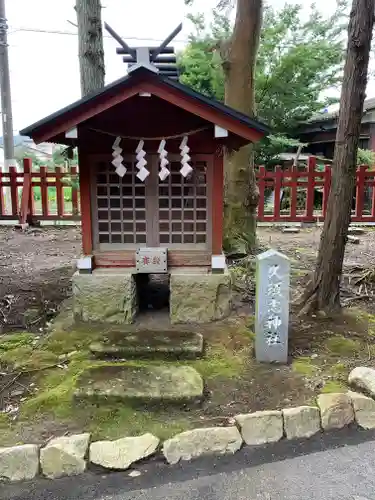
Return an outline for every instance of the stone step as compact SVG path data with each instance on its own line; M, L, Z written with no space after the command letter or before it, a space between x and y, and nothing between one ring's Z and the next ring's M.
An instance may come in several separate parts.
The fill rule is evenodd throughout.
M96 358L103 359L113 358L118 359L140 358L185 359L193 359L197 357L202 356L204 347L203 337L201 334L193 332L169 331L161 332L155 331L121 332L111 331L105 334L101 341L95 342L90 345L90 351Z
M202 401L204 388L202 377L195 369L189 366L163 365L154 365L142 366L117 364L99 366L88 369L81 374L77 381L75 399L79 401L87 401L104 404L122 401L137 405L148 405L155 406L167 404L194 404Z

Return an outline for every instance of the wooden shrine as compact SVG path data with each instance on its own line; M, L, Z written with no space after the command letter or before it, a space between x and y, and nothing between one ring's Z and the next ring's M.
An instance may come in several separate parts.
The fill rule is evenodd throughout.
M130 55L127 60L134 63L128 74L119 80L22 130L20 134L32 137L35 143L50 142L78 148L79 162L83 257L80 261L80 271L106 268L129 269L132 273L147 272L147 263L151 266L149 272L168 272L175 267L205 268L209 274L212 268L225 269L225 259L222 255L223 223L223 166L225 151L238 149L248 143L259 141L268 131L266 126L220 103L196 92L160 71L160 53L167 52L166 44L156 49L131 49L125 44L122 53L127 49ZM166 263L163 269L163 255L157 249L165 251ZM142 268L137 254L146 266Z

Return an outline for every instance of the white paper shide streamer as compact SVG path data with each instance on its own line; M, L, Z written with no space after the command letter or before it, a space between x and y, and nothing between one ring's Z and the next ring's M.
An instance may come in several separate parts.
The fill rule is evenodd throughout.
M181 155L181 163L182 167L180 170L181 175L185 178L191 173L193 169L192 168L188 162L192 159L189 155L190 149L187 145L188 140L188 136L186 136L182 139L179 149L180 147Z
M112 147L113 151L112 155L113 157L112 163L116 168L115 170L118 175L122 178L125 174L127 171L126 167L123 164L123 158L121 155L122 151L123 151L121 147L120 148L121 137L117 137L114 142Z
M165 149L166 141L163 139L160 143L158 150L160 161L160 168L159 177L161 181L163 181L170 175L170 171L168 170L167 166L169 163L168 158L167 160L168 151Z
M138 145L136 149L136 157L137 161L136 166L137 167L139 171L136 176L143 182L146 179L150 173L145 167L147 164L147 162L145 158L147 152L143 150L144 142L143 140L140 140Z

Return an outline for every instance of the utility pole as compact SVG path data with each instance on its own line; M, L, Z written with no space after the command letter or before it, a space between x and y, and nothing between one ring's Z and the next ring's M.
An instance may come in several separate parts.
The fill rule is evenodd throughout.
M6 170L11 166L16 166L14 155L13 122L12 115L10 80L7 37L7 31L8 27L5 12L5 0L0 0L0 79L1 99L2 119L3 135L4 157Z
M11 101L10 78L8 52L7 33L8 26L5 11L5 0L0 0L0 82L2 121L3 138L4 160L4 171L8 172L10 166L17 166L14 156L14 149L13 126ZM5 201L5 207L6 213L11 213L11 201L10 188L3 188L3 193Z

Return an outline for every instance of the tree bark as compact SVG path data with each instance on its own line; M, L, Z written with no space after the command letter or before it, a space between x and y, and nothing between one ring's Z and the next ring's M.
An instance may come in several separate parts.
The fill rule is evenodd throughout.
M101 18L101 7L100 0L76 0L76 7L78 27L79 49L80 78L81 86L81 94L84 96L103 87L105 82L105 72L102 25Z
M312 313L320 311L329 314L337 312L341 308L340 299L340 285L345 249L350 221L353 191L355 185L356 167L356 162L365 95L374 16L375 0L353 0L348 30L348 39L347 52L341 96L340 109L336 139L334 158L332 166L332 181L324 226L321 238L316 267L312 280L307 287L303 297L301 313Z
M250 116L254 116L255 108L254 74L262 22L263 0L237 0L237 7L235 23L233 33L229 41L223 44L221 51L225 76L225 103L229 106ZM227 156L225 163L225 223L226 235L230 240L244 238L250 244L255 242L256 224L256 210L259 197L254 168L253 147L249 145L236 152L230 152Z

